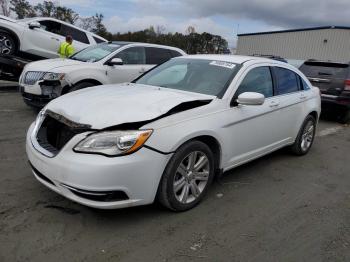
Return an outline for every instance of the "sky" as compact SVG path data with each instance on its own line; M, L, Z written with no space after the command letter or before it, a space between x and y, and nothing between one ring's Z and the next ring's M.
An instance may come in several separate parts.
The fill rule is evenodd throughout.
M104 23L109 31L113 33L142 30L152 25L155 27L162 26L166 32L185 32L188 26L194 26L198 33L207 32L220 35L228 41L230 48L236 45L237 34L266 31L330 25L345 26L350 26L350 0L226 0L56 0L59 4L70 7L82 16L91 16L97 12L103 14L105 18ZM37 0L28 0L33 4L43 1Z

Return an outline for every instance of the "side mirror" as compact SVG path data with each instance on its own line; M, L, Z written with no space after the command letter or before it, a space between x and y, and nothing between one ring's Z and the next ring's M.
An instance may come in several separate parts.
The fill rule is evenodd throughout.
M238 96L237 103L243 105L261 105L263 104L265 100L265 96L263 94L255 92L244 92Z
M31 22L29 23L29 27L30 29L39 28L41 27L40 23L36 21Z
M120 58L115 58L111 59L108 63L108 65L112 66L117 65L123 65L123 60Z

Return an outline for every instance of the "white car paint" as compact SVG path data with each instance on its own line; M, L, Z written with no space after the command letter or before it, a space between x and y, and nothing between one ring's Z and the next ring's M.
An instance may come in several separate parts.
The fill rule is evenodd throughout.
M101 41L108 41L103 38L95 34L54 18L42 17L30 18L19 20L15 20L4 16L0 16L0 30L10 33L18 43L19 47L19 51L42 57L47 58L55 58L59 56L57 52L60 44L65 41L65 36L47 31L42 28L29 28L29 23L35 22L52 21L79 31L87 36L89 43L84 43L79 41L73 36L73 45L76 52L90 45L97 44L94 38L98 38Z
M293 144L305 118L312 112L320 113L320 98L318 88L313 87L304 75L294 67L282 62L257 57L199 55L186 58L231 62L242 66L229 85L224 95L220 98L213 96L165 88L133 84L124 84L101 87L94 87L68 94L49 103L44 109L41 117L45 117L45 112L52 111L73 122L90 125L93 130L100 130L121 124L145 121L139 129L153 129L152 134L141 149L132 154L116 157L109 157L93 154L75 153L72 148L94 131L88 131L74 136L56 156L48 156L36 140L36 131L40 126L40 121L32 124L28 131L26 145L29 160L35 168L33 172L39 181L58 193L72 200L85 205L98 208L118 208L152 203L155 198L160 179L166 166L176 150L185 143L200 136L208 136L215 139L220 144L219 168L225 171L285 146ZM278 66L295 72L307 83L310 89L284 95L279 95L267 98L263 104L258 106L241 105L231 106L232 98L239 85L250 70L260 66ZM122 190L129 196L129 200L110 202L92 201L71 193L65 185L91 191ZM212 101L203 106L169 115L163 115L175 106L188 101L204 101ZM43 174L52 181L54 185L48 183L37 174Z
M19 80L23 92L39 96L43 94L43 88L40 86L43 81L42 79L38 79L34 84L25 84L25 77L28 72L42 72L43 74L48 72L57 73L64 73L65 75L64 79L60 81L60 85L58 95L62 93L64 88L68 89L80 82L89 81L93 80L104 85L116 83L130 82L146 71L147 71L155 66L155 64L139 64L107 65L106 62L124 50L134 47L152 47L176 51L181 55L187 54L182 50L178 48L167 46L144 43L136 43L114 42L122 44L120 48L98 61L94 62L84 62L68 59L57 58L33 62L26 65Z

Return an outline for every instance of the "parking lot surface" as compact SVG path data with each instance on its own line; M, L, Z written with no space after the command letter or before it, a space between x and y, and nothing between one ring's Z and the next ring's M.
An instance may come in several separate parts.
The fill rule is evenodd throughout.
M281 150L226 173L222 180L214 183L204 201L194 209L183 213L174 213L155 205L117 210L96 210L76 204L56 194L39 183L32 175L25 154L25 136L28 126L35 118L36 112L24 105L18 93L0 92L0 261L266 261L350 261L350 128L331 121L321 120L314 145L309 154L303 157L296 157L289 154L288 150Z

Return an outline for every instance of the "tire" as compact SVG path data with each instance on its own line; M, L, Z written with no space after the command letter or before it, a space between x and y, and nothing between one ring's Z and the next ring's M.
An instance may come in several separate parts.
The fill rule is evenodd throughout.
M296 139L294 143L291 147L291 151L296 155L300 155L298 156L304 155L308 153L313 143L315 135L316 129L316 122L315 118L311 115L308 115L304 121L300 129Z
M14 55L17 51L17 45L15 40L14 37L7 33L2 31L0 31L0 55Z
M72 92L85 88L94 86L96 85L90 82L81 82L75 85L68 91L69 93Z
M348 110L345 110L343 114L339 120L340 123L342 124L346 124L350 122L350 109L346 109Z
M202 200L214 178L214 157L212 152L207 145L199 141L190 141L179 148L169 162L164 172L158 188L157 199L162 205L174 211L185 211L194 207ZM195 166L197 163L197 172ZM175 187L179 187L176 191ZM195 161L190 161L191 159Z

